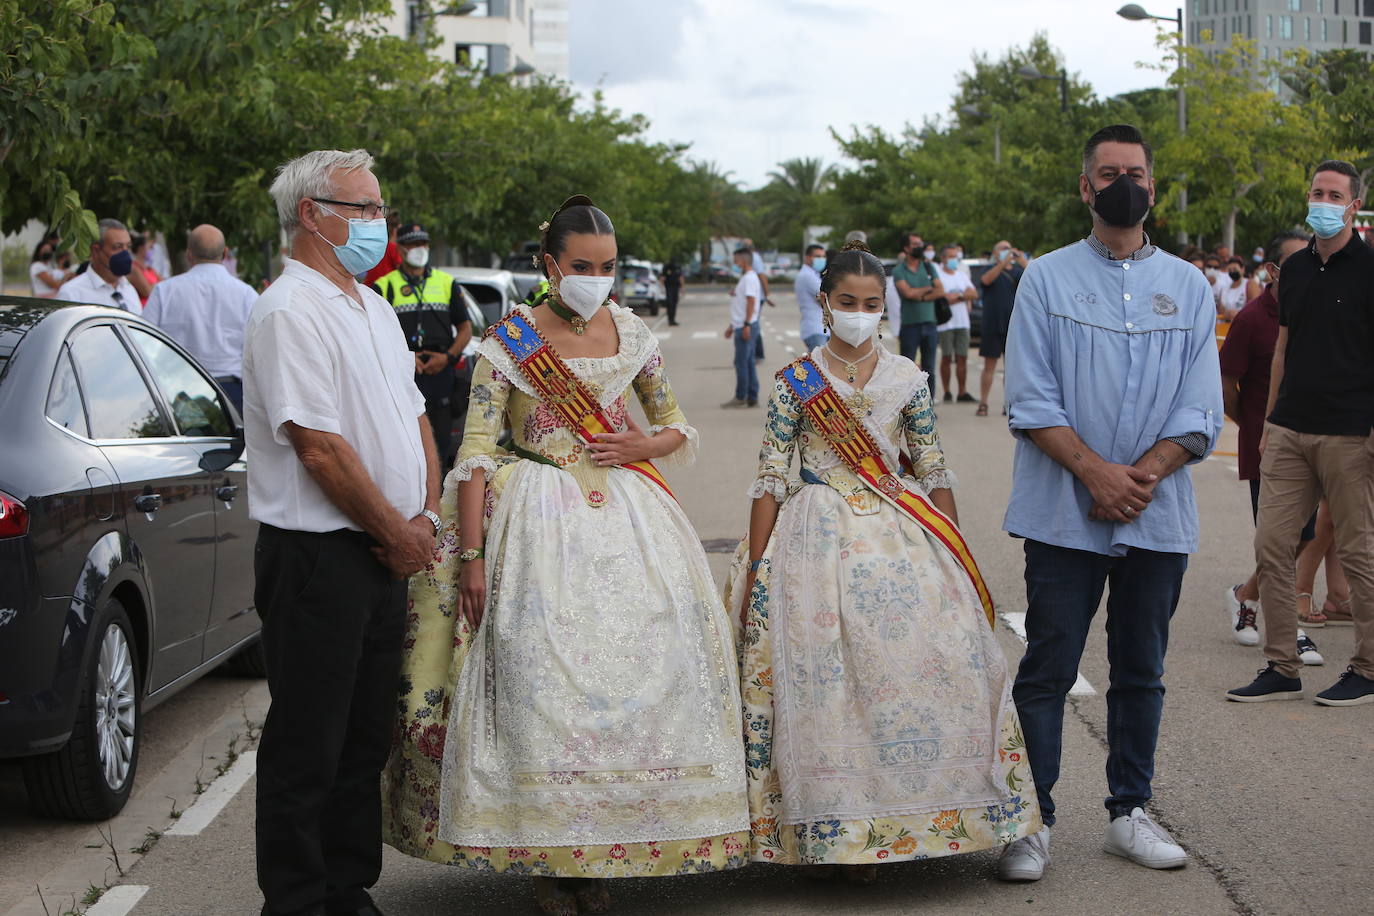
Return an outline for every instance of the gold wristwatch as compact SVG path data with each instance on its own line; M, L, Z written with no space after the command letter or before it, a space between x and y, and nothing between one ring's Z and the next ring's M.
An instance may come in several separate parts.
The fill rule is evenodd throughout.
M483 548L473 547L462 550L458 555L459 562L470 562L484 557L484 553Z

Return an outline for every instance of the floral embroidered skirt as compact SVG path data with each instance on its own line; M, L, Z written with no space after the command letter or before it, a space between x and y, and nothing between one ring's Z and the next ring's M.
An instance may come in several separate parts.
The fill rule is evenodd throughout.
M867 864L946 856L998 847L1038 831L1042 825L1019 722L1010 699L1010 670L963 568L915 522L884 502L876 514L856 515L837 492L824 485L807 485L795 492L782 508L756 580L740 642L752 860L784 864ZM746 565L738 555L726 602L736 613Z
M632 842L601 845L494 848L452 845L439 837L441 781L446 733L460 677L475 635L457 608L458 539L455 485L445 486L442 510L445 524L435 561L411 581L399 701L391 754L382 776L384 841L403 853L435 862L489 871L540 876L591 877L644 877L701 873L740 867L748 863L748 831L670 842Z

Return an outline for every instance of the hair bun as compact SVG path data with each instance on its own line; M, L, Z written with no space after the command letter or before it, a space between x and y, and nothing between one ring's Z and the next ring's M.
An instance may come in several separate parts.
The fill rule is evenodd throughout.
M854 239L845 242L840 251L847 251L856 250L871 254L871 250L864 240Z

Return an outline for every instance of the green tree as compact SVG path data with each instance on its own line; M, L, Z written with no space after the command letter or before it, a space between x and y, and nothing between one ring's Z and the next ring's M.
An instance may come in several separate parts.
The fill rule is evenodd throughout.
M1187 213L1177 212L1178 187L1166 189L1157 205L1162 216L1191 234L1220 237L1221 243L1235 250L1238 220L1252 215L1272 228L1293 221L1305 193L1310 172L1317 162L1338 151L1332 148L1334 133L1329 112L1320 105L1283 100L1273 87L1278 81L1276 67L1258 57L1257 44L1236 34L1228 47L1210 53L1198 47L1183 48L1184 64L1172 78L1186 87L1190 128L1186 135L1171 134L1157 152L1170 173L1186 175L1189 192Z
M101 120L101 112L134 92L141 63L156 53L151 41L117 21L113 4L94 0L0 0L0 231L14 232L35 216L85 247L96 234L96 219L76 188L80 173L91 165L86 142Z
M769 172L767 184L752 195L759 214L756 234L780 249L800 252L805 228L821 220L827 197L833 185L835 170L817 157L787 159L777 164L777 168Z

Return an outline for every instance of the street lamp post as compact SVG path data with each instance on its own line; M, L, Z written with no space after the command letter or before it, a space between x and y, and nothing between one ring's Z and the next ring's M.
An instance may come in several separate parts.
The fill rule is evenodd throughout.
M1177 23L1179 85L1177 91L1177 125L1180 136L1185 135L1187 126L1186 109L1186 92L1182 72L1184 65L1184 49L1186 45L1186 35L1182 7L1176 8L1176 17L1165 17L1151 14L1138 4L1130 3L1121 7L1116 13L1123 18L1133 21L1153 20ZM1186 213L1188 201L1186 182L1180 180L1179 213ZM1178 236L1180 244L1186 244L1188 240L1186 231L1180 229Z
M465 16L471 14L478 8L474 2L457 3L438 10L429 10L427 0L411 0L407 5L408 18L407 27L409 40L421 45L427 44L427 21L440 16Z
M994 164L1000 167L1001 159L1000 118L986 114L974 105L966 104L959 108L960 114L977 119L991 119L993 123L994 143Z
M1061 111L1067 112L1069 107L1068 98L1069 83L1066 69L1061 69L1059 74L1043 74L1033 65L1028 64L1018 69L1018 75L1025 79L1034 80L1046 79L1059 81L1060 85Z

